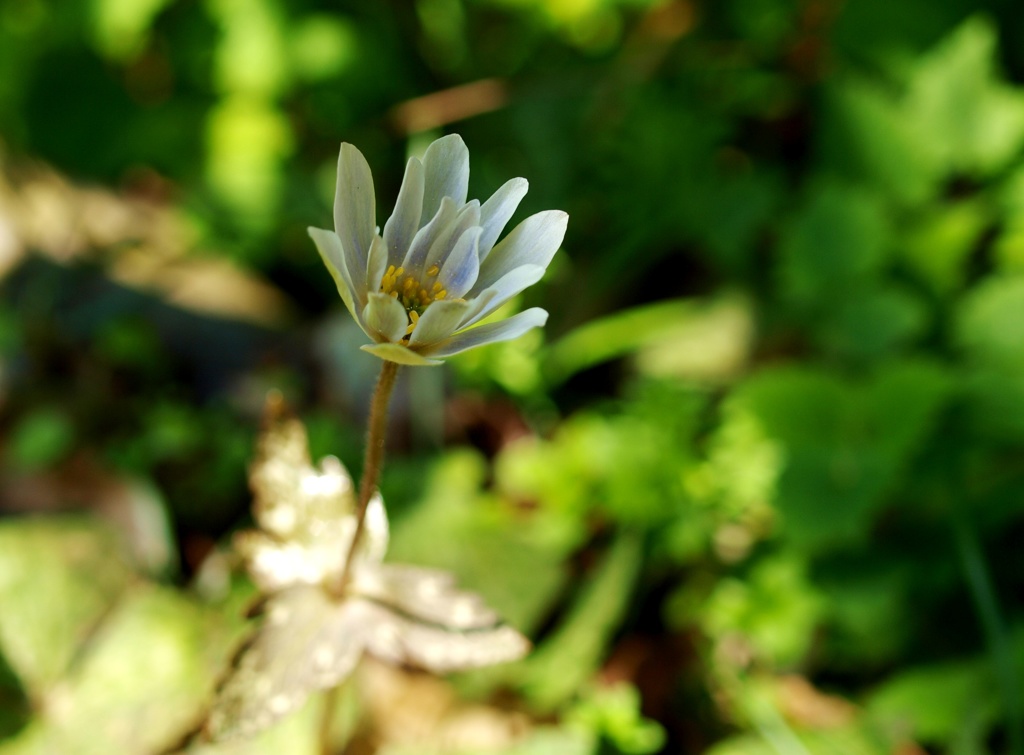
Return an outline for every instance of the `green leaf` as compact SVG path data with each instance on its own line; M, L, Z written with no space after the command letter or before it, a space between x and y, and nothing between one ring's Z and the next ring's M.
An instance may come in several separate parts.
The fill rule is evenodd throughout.
M908 222L899 242L899 256L910 266L918 278L938 294L949 294L961 288L965 280L967 263L981 236L991 221L991 209L983 203L976 201L961 201L931 207L915 216Z
M93 17L95 42L100 51L108 57L117 60L133 60L145 49L154 20L168 4L170 0L95 0L93 4Z
M593 576L587 581L569 613L547 641L512 672L532 706L542 711L553 710L568 701L595 672L606 655L610 641L628 608L643 556L642 540L637 536L629 533L619 535Z
M777 442L786 464L777 483L775 503L784 518L786 534L808 545L820 546L865 535L870 518L924 439L953 385L941 367L924 361L887 363L871 380L853 384L825 372L795 367L769 369L748 380L729 400L730 410L751 418L768 438Z
M700 304L695 301L679 299L643 305L608 315L578 327L548 349L543 370L551 383L557 385L580 371L609 360L629 354L648 344L660 341L671 330L681 323L691 321L700 309Z
M830 304L852 284L875 272L884 263L889 237L888 221L878 200L865 191L833 183L823 183L815 189L796 217L784 228L780 246L780 284L791 299L802 304Z
M551 520L533 520L515 516L515 512L481 492L485 471L483 460L473 452L452 453L442 459L430 473L424 498L412 512L393 521L388 560L444 569L456 573L460 585L480 593L512 625L527 632L540 621L564 583L565 577L563 558L576 539L547 527Z
M974 17L963 23L954 33L922 59L911 79L907 102L908 114L917 128L918 137L950 170L971 175L987 175L1006 166L1024 143L1024 94L997 79L995 68L997 34L993 23L981 17Z
M886 725L909 728L915 738L930 743L948 743L966 726L974 726L983 721L986 728L992 724L998 715L999 706L997 689L986 662L981 660L947 662L902 671L875 690L868 700L868 710Z
M850 76L835 79L826 86L822 135L823 163L878 188L901 204L914 205L924 202L935 194L942 176L940 163L919 139L919 127L905 117L901 101L886 88L873 81Z
M656 722L644 717L641 711L641 696L636 687L624 682L608 686L598 686L587 691L579 702L565 714L564 718L569 726L586 731L598 746L599 752L618 753L625 755L645 755L660 751L665 742L665 730Z
M720 580L700 612L699 619L702 627L713 638L722 639L732 635L745 638L756 652L758 658L775 666L787 666L801 661L807 653L815 631L823 615L824 605L822 596L809 582L805 564L791 552L761 559L744 579L728 578Z
M7 453L9 459L15 466L24 470L35 470L51 466L65 456L73 447L75 440L75 429L69 417L58 408L47 408L27 414L14 428Z
M5 607L0 613L0 648L24 686L36 698L42 696L62 677L86 640L90 637L128 582L129 572L119 557L116 541L111 533L94 522L78 518L10 520L0 523L0 603Z
M968 360L965 388L971 420L978 430L997 437L1018 438L1024 436L1024 276L990 276L975 287L960 301L954 323L955 340Z
M911 342L922 334L930 317L925 304L910 290L894 286L867 288L861 295L840 301L833 311L827 313L818 336L824 350L862 359L877 359Z
M974 362L990 366L1008 369L1018 372L1024 369L1024 276L1008 277L991 276L977 286L961 301L956 322L956 335L959 345Z
M82 753L151 752L171 744L194 723L212 689L216 668L227 656L227 632L210 631L217 626L204 611L171 590L145 586L132 591L105 620L81 660L56 693L52 693L44 715L33 724L44 731L42 738L53 751Z

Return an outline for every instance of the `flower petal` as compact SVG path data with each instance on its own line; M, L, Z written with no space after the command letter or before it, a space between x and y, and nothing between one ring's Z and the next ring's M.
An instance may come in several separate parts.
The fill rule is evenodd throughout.
M347 309L359 325L365 330L361 315L362 309L365 304L359 295L354 289L349 275L340 240L334 232L309 226L308 232L315 244L325 265L334 279L339 293Z
M444 364L438 360L428 359L398 343L375 343L361 346L361 349L382 359L404 365L417 366L434 366Z
M381 236L375 235L370 247L367 265L366 278L366 292L379 292L382 279L389 261L386 244Z
M343 143L340 150L337 173L337 183L334 210L335 230L341 241L342 248L345 253L352 282L356 290L365 289L365 273L369 249L375 232L375 205L373 181L369 166L360 151L351 144Z
M547 321L548 313L540 308L531 308L508 319L483 325L463 331L432 347L421 350L424 356L442 358L482 345L514 339L533 328L543 326Z
M509 272L482 292L475 298L471 300L471 308L467 312L465 321L460 325L463 329L485 318L514 296L540 280L546 271L544 267L537 265L523 265Z
M447 197L442 200L438 209L433 218L417 232L401 265L409 275L415 270L417 276L421 272L428 255L435 241L451 224L457 216L458 208L453 200Z
M480 208L478 200L472 200L460 210L453 221L445 228L439 232L423 262L423 269L428 269L434 265L443 266L453 251L457 243L467 230L480 224ZM418 276L422 276L422 270L413 268L409 271Z
M394 210L384 227L383 237L386 247L389 262L397 267L401 264L419 228L423 206L424 184L424 169L422 163L414 157L408 161L404 177Z
M563 211L552 210L538 213L529 217L518 225L513 231L494 247L481 265L480 275L474 289L480 291L488 287L511 270L526 264L539 265L546 268L563 240L569 216Z
M509 220L528 190L528 181L523 178L513 178L500 187L481 207L481 224L484 229L480 242L480 256L482 262L489 253Z
M423 217L431 218L439 207L443 197L449 197L460 207L465 203L468 189L469 171L469 155L467 147L459 135L453 134L434 141L427 149L424 155L423 164L425 171L425 191L423 205Z
M471 289L476 280L479 273L479 241L482 230L479 226L474 226L465 231L458 240L453 249L441 267L438 277L438 281L447 292L447 296L452 299L461 297Z
M421 346L425 344L431 344L446 338L455 332L465 315L470 303L458 300L443 300L434 302L427 307L418 321L410 339L410 347Z
M408 326L408 316L403 305L390 295L378 292L369 295L367 304L364 310L363 315L366 325L372 336L375 340L387 342L395 342L404 337Z

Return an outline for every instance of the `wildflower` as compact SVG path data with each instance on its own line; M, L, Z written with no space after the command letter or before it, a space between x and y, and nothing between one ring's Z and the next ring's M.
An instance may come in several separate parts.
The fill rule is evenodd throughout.
M452 575L438 570L382 563L388 542L388 522L380 495L371 498L364 530L344 589L338 589L356 527L355 497L351 478L338 460L328 456L317 470L310 461L305 430L296 419L275 420L264 433L249 478L255 496L254 513L260 529L241 533L235 542L257 587L267 596L261 608L263 623L235 659L234 667L218 693L204 728L209 739L218 740L251 736L299 707L311 693L337 685L353 671L364 651L388 662L412 664L441 673L521 658L530 646L526 638L502 622L477 594L456 589Z
M334 211L335 232L310 227L309 231L351 315L374 343L361 348L383 359L407 365L440 364L440 359L483 344L512 339L546 322L548 312L534 307L503 321L476 325L504 303L540 279L563 240L568 214L555 210L536 213L519 224L498 243L498 238L529 186L524 178L512 178L482 204L477 200L466 201L469 172L469 152L459 135L450 135L432 142L422 159L410 158L393 213L380 235L376 229L374 189L370 169L363 155L352 144L341 144Z

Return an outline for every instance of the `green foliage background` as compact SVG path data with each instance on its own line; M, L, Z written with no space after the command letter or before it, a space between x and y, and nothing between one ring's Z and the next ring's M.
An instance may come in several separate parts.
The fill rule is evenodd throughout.
M1024 753L1024 292L1024 17L1010 0L704 0L425 0L375 3L262 0L15 0L0 7L0 374L0 753L155 753L180 737L200 711L242 630L241 610L252 591L228 556L228 533L248 523L245 472L265 390L281 388L309 424L315 454L336 453L355 471L373 371L304 229L329 224L338 142L356 143L375 170L379 218L387 216L407 158L443 132L460 132L472 152L471 196L486 197L510 176L527 176L532 188L516 218L550 207L570 212L569 234L545 281L523 298L552 312L547 330L408 374L400 390L383 491L395 524L391 559L450 568L536 640L536 652L522 663L453 680L463 700L504 700L533 722L507 753L921 753ZM117 271L128 254L156 255L166 240L176 256L208 266L225 262L282 306L266 318L224 317L174 299L167 274L134 288ZM87 200L93 189L173 219L118 235L60 235L106 221ZM251 744L202 752L316 752L313 707ZM38 172L83 189L64 205L28 189Z

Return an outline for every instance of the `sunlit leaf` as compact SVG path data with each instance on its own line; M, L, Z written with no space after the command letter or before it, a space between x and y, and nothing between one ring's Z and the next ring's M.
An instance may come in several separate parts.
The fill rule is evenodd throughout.
M608 649L608 644L624 614L641 565L642 543L635 535L623 534L614 543L590 581L586 583L570 611L553 635L522 667L517 676L525 694L533 705L542 710L551 710L568 700L594 673Z
M36 696L42 695L61 678L86 641L97 628L128 582L129 572L118 556L118 548L112 534L95 523L82 519L10 519L0 523L0 637L0 649L26 689Z
M10 750L0 747L3 754L22 753L72 752L90 755L115 752L138 753L157 752L171 745L199 714L210 691L214 664L226 652L229 636L219 618L169 589L142 586L132 589L106 617L61 683L41 696L38 716L10 744Z
M980 734L997 719L999 702L996 683L986 662L972 660L943 663L901 671L882 684L869 698L869 710L886 724L909 728L915 737L925 742L948 743L964 728L981 725Z
M249 477L255 498L254 511L260 530L241 534L237 541L256 584L268 595L262 606L262 623L238 653L203 727L205 735L214 740L250 737L301 707L312 692L336 686L350 674L365 651L392 663L414 665L439 673L499 663L521 657L530 647L525 637L507 625L477 595L456 589L453 576L437 571L381 563L388 541L387 521L379 494L370 501L365 534L353 556L348 582L340 586L356 527L355 492L348 474L337 460L325 459L318 470L310 464L306 433L299 421L274 415L280 409L273 404Z
M953 169L971 174L984 174L1004 167L1024 142L1024 94L996 79L995 72L997 33L992 24L980 16L966 21L921 61L911 80L908 101L908 114L918 126L918 137Z
M968 265L972 251L976 249L980 237L991 220L991 210L983 203L972 201L961 201L934 206L912 218L902 230L899 242L899 255L911 268L916 276L938 294L948 295L960 290L968 273Z

